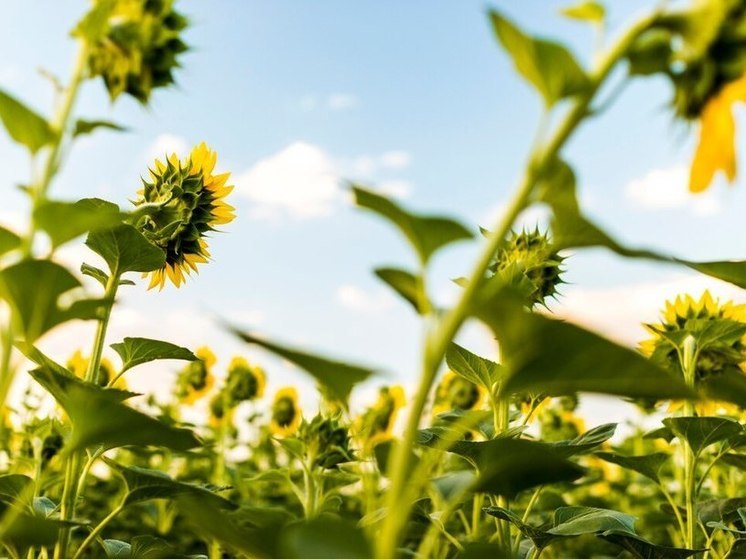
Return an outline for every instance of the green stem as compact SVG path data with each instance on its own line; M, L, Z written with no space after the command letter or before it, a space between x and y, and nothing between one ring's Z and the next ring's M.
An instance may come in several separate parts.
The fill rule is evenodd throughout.
M576 128L588 114L590 105L598 90L614 67L623 57L634 40L656 20L659 13L655 12L633 24L602 56L589 76L589 85L587 90L574 99L568 112L546 144L537 146L529 156L528 163L517 189L504 214L493 227L485 245L476 262L458 301L436 324L425 345L419 383L403 435L401 444L396 445L390 470L394 473L386 497L386 509L391 512L384 519L376 548L376 559L394 559L402 530L411 512L411 504L405 497L410 456L410 450L414 445L417 430L431 388L447 347L465 320L491 261L520 212L529 205L534 186L548 163L554 159Z
M696 489L696 456L687 442L681 440L681 444L684 460L684 491L686 514L686 536L685 545L691 549L695 549L696 537L696 526L697 522L695 509ZM681 362L685 383L694 391L696 380L696 356L697 352L696 341L692 336L688 336L684 341L681 357ZM684 416L695 416L695 411L694 403L690 400L686 400L683 410Z
M103 314L97 328L92 351L85 379L89 383L95 382L98 375L111 313L121 276L113 270L107 282L104 297L106 304ZM75 451L68 456L65 471L60 517L64 521L70 521L74 519L75 513L75 508L80 491L84 486L85 477L82 473L81 466L83 455L81 451ZM69 551L70 539L70 528L60 528L60 537L54 550L54 559L67 559Z
M82 543L73 556L73 559L80 559L83 555L83 553L86 549L96 538L101 532L117 515L121 513L125 506L125 499L120 504L107 515L91 532Z
M55 139L51 146L43 166L42 174L38 182L36 181L32 185L30 193L32 202L32 213L29 230L24 240L22 250L25 257L31 257L36 230L36 225L33 212L46 200L48 189L59 168L62 150L70 124L71 118L80 87L85 77L89 52L87 43L83 40L79 40L77 52L69 84L65 90L50 125L55 135Z
M215 486L222 486L225 482L225 447L226 431L227 425L230 419L230 410L228 410L228 404L227 391L223 390L222 403L223 416L219 419L219 425L217 431L215 468L213 472L212 481ZM219 540L214 539L210 542L209 559L220 559L222 551Z

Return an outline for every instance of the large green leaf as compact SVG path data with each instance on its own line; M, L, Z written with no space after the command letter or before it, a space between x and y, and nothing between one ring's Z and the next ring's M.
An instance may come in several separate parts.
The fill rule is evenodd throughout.
M473 307L473 313L492 329L501 345L504 366L508 368L508 377L503 389L508 393L538 392L550 395L566 395L581 392L590 392L632 397L665 399L690 397L694 396L681 379L677 378L634 351L618 345L598 335L567 322L551 319L539 314L526 311L520 303L520 296L514 296L496 281L492 280L486 283Z
M609 423L600 425L585 432L579 435L573 439L549 443L557 452L566 457L570 457L587 453L597 448L608 440L614 435L617 425L616 423Z
M392 201L385 197L366 189L355 186L353 191L357 205L372 211L388 220L397 227L417 252L421 264L425 265L436 251L445 246L454 242L472 238L473 234L461 224L453 219L435 216L421 216L406 211Z
M720 442L725 441L743 432L743 426L735 420L724 417L678 417L666 418L662 421L680 439L685 441L695 455L699 455L707 447Z
M284 559L369 559L373 557L370 545L362 532L355 525L340 519L329 517L324 517L288 526L282 533L280 543L280 556Z
M371 369L332 360L273 343L260 337L231 327L232 332L247 343L258 345L298 366L309 374L326 389L331 395L342 403L346 403L353 386L365 380L375 372Z
M605 461L616 464L624 468L638 473L660 484L660 478L659 473L661 468L670 458L669 454L662 452L657 452L645 455L627 456L609 452L596 452L595 455Z
M475 384L483 386L487 391L491 392L495 384L502 380L506 373L505 369L498 364L492 361L477 355L457 344L452 342L449 346L446 353L446 362L449 368L455 373L467 380Z
M549 533L546 529L535 527L525 523L519 515L507 509L497 506L492 506L482 509L489 515L509 522L515 526L520 531L522 535L530 540L537 549L542 549L548 545L553 540L561 536Z
M554 527L547 531L552 535L567 536L575 536L605 532L610 530L619 531L634 532L635 517L618 511L597 508L576 506L557 508L554 517Z
M10 95L0 89L0 118L9 134L14 141L27 147L32 154L55 140L56 135L50 126L47 120Z
M137 337L127 337L120 343L111 344L112 349L117 352L121 359L123 364L120 373L123 373L133 367L156 360L181 360L194 361L198 359L190 350L168 342L163 341Z
M35 546L52 546L56 542L61 528L76 525L73 523L50 519L35 515L25 509L20 510L5 503L0 503L0 542L14 550L18 557L24 557L29 548Z
M6 253L19 247L21 243L21 240L19 236L7 229L0 227L0 256Z
M149 272L165 266L165 251L151 243L131 225L123 224L113 228L91 232L86 241L87 246L102 257L107 263L113 275L120 275L127 272Z
M105 389L91 383L87 383L71 375L65 375L45 365L29 372L33 378L53 396L70 417L72 425L72 432L66 446L69 451L100 445L106 448L114 448L124 446L158 446L183 451L199 446L200 442L190 430L169 426L122 403L123 394L130 394L114 389Z
M79 299L66 306L62 306L61 297L81 287L80 282L65 268L53 262L44 260L25 260L0 271L0 298L4 298L10 305L16 330L24 335L26 341L32 343L42 335L59 324L75 319L87 320L97 318L102 307L102 300Z
M561 99L581 93L589 86L589 79L569 51L561 44L543 39L529 37L508 20L496 11L490 11L490 18L494 32L502 45L511 57L516 68L521 75L536 88L543 98L545 104L548 108Z
M34 221L40 229L46 232L52 242L53 247L57 247L87 232L110 228L120 224L126 215L122 213L117 205L97 198L86 198L75 202L47 201L34 210Z

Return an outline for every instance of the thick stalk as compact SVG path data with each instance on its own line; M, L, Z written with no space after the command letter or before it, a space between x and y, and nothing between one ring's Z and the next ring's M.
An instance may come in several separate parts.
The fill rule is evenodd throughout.
M686 514L686 537L685 546L691 549L695 549L696 529L697 521L695 508L696 490L696 457L687 441L680 441L684 460L684 491ZM688 336L684 341L681 357L682 370L686 384L694 391L696 379L696 341L692 336ZM684 405L683 414L690 417L695 415L695 408L692 400L687 400Z
M396 445L391 468L393 474L390 487L386 496L386 507L390 513L384 519L376 551L376 559L393 559L399 542L401 531L409 516L411 504L403 499L409 468L410 450L413 446L422 413L439 367L449 343L458 331L469 313L470 308L492 259L521 211L530 203L533 189L545 166L554 159L576 128L589 113L590 106L598 90L614 67L625 54L633 41L656 20L656 12L635 23L604 53L589 76L589 86L585 92L574 99L568 112L548 141L536 147L529 156L527 168L504 214L493 227L485 245L476 262L458 301L436 324L425 344L419 384L402 438L402 444Z
M222 404L223 416L220 418L217 433L216 450L215 465L212 477L212 481L215 486L222 486L225 482L225 444L227 425L230 420L230 410L227 409L228 403L227 393L223 389ZM221 555L221 549L220 542L215 539L210 542L209 559L220 559Z
M120 279L120 274L112 272L107 282L104 298L106 302L103 315L98 324L85 380L92 383L97 380L112 308L116 297ZM76 505L79 494L79 487L83 488L83 483L81 467L83 456L82 451L76 451L68 456L66 466L60 515L60 519L64 521L70 521L74 519ZM61 528L60 537L54 550L54 559L67 559L70 545L70 528Z

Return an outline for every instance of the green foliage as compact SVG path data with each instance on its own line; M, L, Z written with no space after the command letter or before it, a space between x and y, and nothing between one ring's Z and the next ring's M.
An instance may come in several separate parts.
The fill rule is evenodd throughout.
M113 344L111 346L121 358L122 362L121 374L130 369L139 365L157 360L181 360L194 361L198 358L189 350L171 343L163 341L137 337L126 337L122 342Z
M54 141L56 136L46 119L41 116L13 97L0 90L0 117L8 133L14 141L25 146L33 154Z
M106 262L112 275L118 277L127 272L149 272L161 268L165 263L165 252L151 243L131 225L123 224L116 227L90 233L86 241L87 246L102 257Z
M48 200L36 207L34 211L34 219L37 227L49 236L55 248L90 231L98 231L111 228L121 223L125 216L117 205L97 198L90 198L71 202L65 202Z

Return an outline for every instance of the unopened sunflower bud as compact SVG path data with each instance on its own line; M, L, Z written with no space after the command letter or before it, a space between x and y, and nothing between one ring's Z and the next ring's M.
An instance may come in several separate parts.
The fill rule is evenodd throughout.
M546 304L546 300L557 293L557 286L562 283L561 275L562 271L561 266L563 259L553 247L548 237L537 230L532 232L524 231L520 233L512 232L510 237L499 251L495 260L490 269L495 275L499 276L506 282L516 286L521 290L525 292L530 306Z
M350 446L349 429L341 424L336 418L317 415L311 422L302 424L300 429L299 436L306 444L307 454L313 457L313 465L325 469L333 469L342 463L352 461L353 455Z

